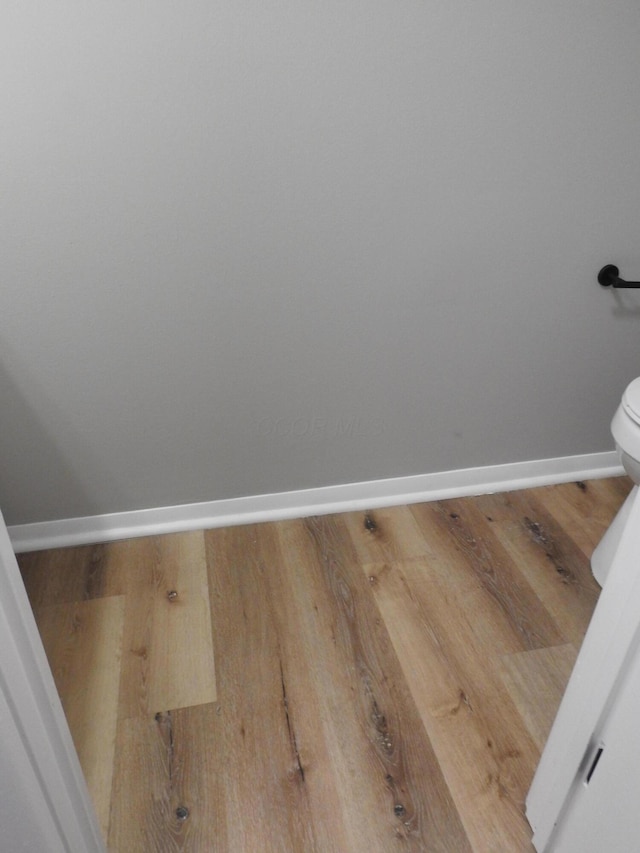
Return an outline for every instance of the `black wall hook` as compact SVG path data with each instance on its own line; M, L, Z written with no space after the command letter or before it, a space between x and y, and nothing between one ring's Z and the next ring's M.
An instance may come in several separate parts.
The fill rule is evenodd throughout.
M627 282L619 277L619 269L614 265L610 264L603 267L598 274L597 278L600 285L604 287L625 288L640 288L640 282Z

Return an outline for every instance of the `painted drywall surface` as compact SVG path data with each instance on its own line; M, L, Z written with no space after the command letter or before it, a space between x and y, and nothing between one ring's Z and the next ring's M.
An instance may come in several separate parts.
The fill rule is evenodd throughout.
M543 3L379 1L313 4L288 1L60 3L3 4L0 29L2 310L0 314L0 503L10 524L598 451L611 449L609 421L625 384L640 372L640 296L601 292L594 280L600 265L614 260L628 278L640 277L640 8L633 0Z

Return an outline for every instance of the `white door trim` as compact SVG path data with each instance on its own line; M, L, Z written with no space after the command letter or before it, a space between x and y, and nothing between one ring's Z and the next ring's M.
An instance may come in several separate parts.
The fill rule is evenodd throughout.
M44 849L69 853L102 853L105 849L90 798L22 580L4 522L0 513L0 732L0 755L5 783L12 786L12 815L2 815L3 841L11 849ZM46 846L32 847L35 837L46 837Z

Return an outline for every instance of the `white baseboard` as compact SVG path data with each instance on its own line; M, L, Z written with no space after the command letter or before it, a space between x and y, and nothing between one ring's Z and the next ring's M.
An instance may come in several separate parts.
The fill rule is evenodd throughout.
M616 453L608 452L497 465L263 495L250 496L214 501L17 525L8 528L14 551L19 552L110 541L141 536L303 517L507 491L557 483L622 475L624 471Z

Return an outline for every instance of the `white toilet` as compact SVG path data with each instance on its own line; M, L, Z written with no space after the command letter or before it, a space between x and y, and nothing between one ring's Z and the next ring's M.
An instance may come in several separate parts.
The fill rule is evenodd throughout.
M632 381L624 391L621 402L612 420L611 429L621 461L627 473L635 484L627 499L616 516L592 555L591 562L592 571L599 584L603 586L609 573L611 565L637 495L640 482L640 377Z

